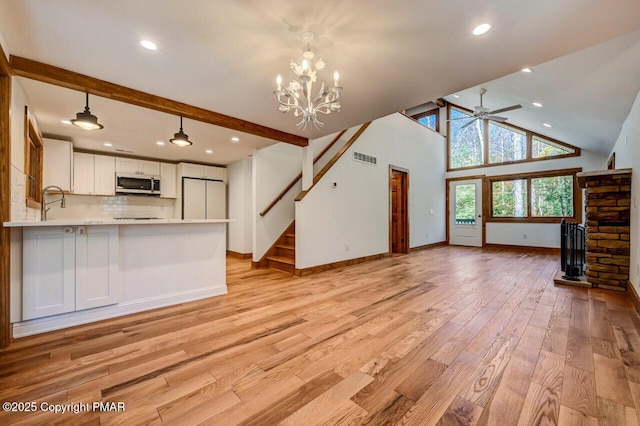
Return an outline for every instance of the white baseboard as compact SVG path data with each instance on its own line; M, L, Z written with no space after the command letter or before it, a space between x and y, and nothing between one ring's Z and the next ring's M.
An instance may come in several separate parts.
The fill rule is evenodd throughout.
M227 294L226 284L214 287L183 292L113 305L68 313L25 321L13 323L13 336L17 338L71 327L149 310L178 304L197 300L220 295Z

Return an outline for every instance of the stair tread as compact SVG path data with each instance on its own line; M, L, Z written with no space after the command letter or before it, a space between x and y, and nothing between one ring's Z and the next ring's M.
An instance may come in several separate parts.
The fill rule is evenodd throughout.
M295 248L295 246L293 245L282 244L278 244L278 245L274 246L278 248L289 249L294 250Z
M274 261L288 264L293 265L295 265L295 259L287 257L279 256L269 256L265 259Z
M295 238L295 234L288 233L290 234L285 234L285 237L291 238Z

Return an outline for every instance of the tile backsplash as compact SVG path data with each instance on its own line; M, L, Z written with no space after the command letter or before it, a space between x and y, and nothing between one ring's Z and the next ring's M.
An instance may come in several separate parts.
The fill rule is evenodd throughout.
M140 196L96 196L67 194L66 199L66 208L62 209L57 203L49 204L51 208L47 214L48 220L63 219L103 219L123 217L147 217L174 218L174 210L175 200ZM57 194L48 194L47 202L61 197Z

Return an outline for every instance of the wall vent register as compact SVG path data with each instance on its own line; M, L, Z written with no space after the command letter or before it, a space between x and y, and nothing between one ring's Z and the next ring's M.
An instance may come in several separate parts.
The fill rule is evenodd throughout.
M377 165L377 159L376 157L354 151L353 154L353 160L367 164L373 165Z

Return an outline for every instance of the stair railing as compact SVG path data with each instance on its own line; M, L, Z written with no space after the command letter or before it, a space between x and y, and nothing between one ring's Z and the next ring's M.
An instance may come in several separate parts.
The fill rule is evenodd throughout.
M290 190L300 181L302 177L302 173L299 173L275 198L264 210L259 213L260 216L265 216L288 192ZM333 147L338 140L342 137L347 130L345 129L338 133L338 134L318 155L314 158L313 163L314 164Z

